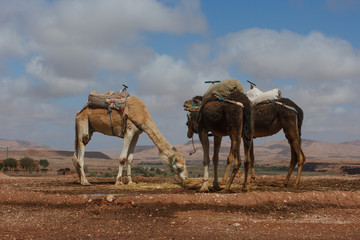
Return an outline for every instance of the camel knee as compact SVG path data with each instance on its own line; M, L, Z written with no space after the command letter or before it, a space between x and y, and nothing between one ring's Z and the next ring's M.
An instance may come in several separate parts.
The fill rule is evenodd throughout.
M203 160L203 165L206 166L210 164L210 160Z
M238 171L241 165L241 164L236 163L235 165L234 163L233 170L234 170Z
M127 158L123 157L121 158L120 159L120 163L121 165L125 165L125 164L127 160Z
M89 135L88 134L84 134L82 137L80 142L84 144L84 145L88 145L87 144L90 140L91 139Z
M244 161L244 167L248 169L250 166L250 162L248 161Z

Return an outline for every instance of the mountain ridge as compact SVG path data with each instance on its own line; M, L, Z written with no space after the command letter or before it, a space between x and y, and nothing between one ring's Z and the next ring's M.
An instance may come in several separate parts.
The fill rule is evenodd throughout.
M303 139L302 142L302 147L308 163L310 161L320 161L341 162L348 161L360 163L360 140L351 141L340 143L334 143ZM6 147L9 146L8 152L18 157L23 157L25 156L37 158L42 156L45 158L49 157L56 158L71 158L74 151L56 150L49 146L37 144L38 143L19 140L12 140L0 139L0 150L1 158L5 158ZM288 165L290 160L290 147L286 139L281 140L271 140L254 147L255 159L256 163L261 164L268 162L285 164ZM189 154L195 151L191 140L183 144L175 145L178 151L183 154L186 160L190 162L201 162L203 157L201 144L199 140L194 141L196 152L190 156ZM142 146L140 145L135 147L134 161L160 161L158 154L158 149L153 145L148 145ZM118 153L107 153L105 148L103 151L86 151L85 157L89 158L110 159L118 159L121 150L120 147ZM220 155L220 161L226 161L230 148L230 141L223 141L221 146ZM241 145L241 156L243 161L243 148ZM211 156L213 151L211 146L210 150ZM211 141L210 146L214 145Z

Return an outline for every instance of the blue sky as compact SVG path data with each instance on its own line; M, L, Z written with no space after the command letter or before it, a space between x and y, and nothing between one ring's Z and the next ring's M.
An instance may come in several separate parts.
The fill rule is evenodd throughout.
M72 150L74 139L74 120L76 113L86 103L88 94L92 89L101 92L121 89L123 84L128 84L130 94L137 96L146 104L157 126L170 143L176 145L186 143L186 114L182 108L183 102L193 96L202 94L207 89L206 80L221 80L231 77L239 79L248 91L246 80L254 81L262 91L280 87L284 96L293 99L304 111L303 138L333 142L340 142L359 139L360 131L358 120L360 116L359 92L360 88L360 32L356 30L360 19L360 0L282 0L264 1L166 0L61 0L47 1L43 0L11 1L0 0L0 138L26 140L48 145L56 149ZM88 146L90 150L121 148L122 139L95 134ZM152 144L146 134L142 134L138 144ZM265 139L284 139L283 133Z

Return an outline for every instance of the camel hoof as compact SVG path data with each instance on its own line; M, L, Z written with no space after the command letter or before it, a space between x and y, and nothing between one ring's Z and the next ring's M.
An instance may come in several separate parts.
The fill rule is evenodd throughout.
M208 187L201 187L199 190L199 192L204 193L209 193L210 192Z
M245 186L242 188L242 192L248 192L249 190L247 186Z
M251 177L250 182L250 183L254 183L258 180L254 177Z
M222 193L234 193L229 189L227 188L224 188L218 192Z
M132 182L134 181L130 181L126 184L129 185L135 185L137 183Z
M280 187L285 188L287 187L287 184L281 184Z
M125 184L123 182L119 181L118 180L115 184L115 186L123 186Z
M91 182L90 184L87 180L86 182L82 182L81 185L84 186L91 186Z
M222 188L217 184L215 185L213 185L214 190L216 191L220 191L224 188Z

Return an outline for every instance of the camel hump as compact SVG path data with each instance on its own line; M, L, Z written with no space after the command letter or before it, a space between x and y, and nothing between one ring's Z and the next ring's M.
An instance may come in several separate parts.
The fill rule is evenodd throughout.
M144 123L148 121L152 121L150 114L145 104L138 98L134 96L129 96L131 97L127 98L126 107L124 111L125 113L128 117L135 125L137 124L139 125ZM144 128L139 128L142 129Z
M224 98L228 97L231 93L237 91L243 93L244 93L244 91L243 86L239 80L233 78L229 78L229 79L224 80L217 84L214 84L207 90L203 96L203 104L210 101L216 100L219 98Z

